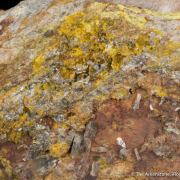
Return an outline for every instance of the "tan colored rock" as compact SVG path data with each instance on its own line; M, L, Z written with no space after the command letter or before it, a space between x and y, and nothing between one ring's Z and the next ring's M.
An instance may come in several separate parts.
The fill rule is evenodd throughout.
M180 24L179 3L175 1L120 1L58 0L25 0L15 7L7 11L0 12L0 153L5 171L0 172L3 177L10 171L9 177L26 179L30 177L36 179L83 179L95 176L99 179L138 178L138 174L142 175L150 169L175 172L179 169L178 161L179 157L179 119L177 107L180 107L179 100L180 66L179 62L180 52L180 39L179 30ZM120 136L125 143L128 153L124 160L119 159L119 147L115 141ZM141 159L137 160L133 150L137 148ZM98 163L98 172L96 169Z
M163 12L178 12L180 9L180 2L177 0L158 0L160 1L154 0L145 1L143 0L114 0L114 2L118 2L126 5L129 5L142 8L145 8L158 11Z

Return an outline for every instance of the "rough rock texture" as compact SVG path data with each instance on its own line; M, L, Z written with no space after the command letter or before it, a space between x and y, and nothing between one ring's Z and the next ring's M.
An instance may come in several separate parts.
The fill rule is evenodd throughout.
M26 0L10 10L0 12L0 179L13 179L32 180L41 179L50 180L61 179L65 180L88 179L150 179L145 172L178 172L180 157L180 128L179 115L180 105L179 101L180 93L180 18L178 1L171 9L158 9L152 4L139 5L136 1L122 1L123 4L137 5L142 8L125 6L116 1L58 0ZM122 147L115 141L119 137L123 143ZM148 8L160 11L150 11Z
M151 0L147 1L143 0L104 0L107 2L120 3L124 5L129 5L141 8L147 8L153 10L155 10L161 12L176 12L180 10L180 1L178 0Z

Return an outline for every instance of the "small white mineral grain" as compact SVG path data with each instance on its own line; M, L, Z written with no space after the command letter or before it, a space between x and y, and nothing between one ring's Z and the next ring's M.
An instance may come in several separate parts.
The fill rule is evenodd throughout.
M155 110L154 109L152 105L150 103L150 107L149 105L151 111Z
M141 158L137 149L136 147L134 150L135 155L137 160L140 161L141 159Z
M133 110L135 110L139 109L141 98L141 94L137 94L137 95L133 108Z
M125 143L121 137L119 137L116 139L117 145L118 145L122 147L122 148L126 148L126 144Z

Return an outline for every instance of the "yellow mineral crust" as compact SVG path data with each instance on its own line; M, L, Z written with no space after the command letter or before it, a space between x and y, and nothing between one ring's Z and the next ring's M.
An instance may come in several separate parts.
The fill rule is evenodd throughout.
M0 179L4 180L14 178L12 177L13 175L13 171L10 163L7 159L0 157L0 166L1 164L0 173Z
M63 78L73 80L76 76L78 67L86 66L89 60L99 65L105 63L115 71L119 71L124 62L122 61L125 59L130 59L132 56L140 54L145 51L150 52L160 57L167 56L171 54L180 47L179 43L170 42L167 38L166 43L160 44L160 40L163 36L163 33L157 29L153 28L152 29L145 27L148 22L143 14L150 14L157 17L157 14L147 10L141 10L137 8L126 7L121 5L114 6L109 10L109 5L104 3L92 3L83 11L67 16L60 26L59 30L59 34L56 38L60 43L60 49L64 51L62 59L60 55L60 61L63 61L63 66L58 69ZM45 69L46 64L45 55L48 51L50 52L52 48L47 47L47 49L36 58L33 63L33 69L35 74L43 73L49 70L47 65ZM86 71L89 75L93 74L96 70L90 64ZM72 45L63 41L64 36L67 40L72 42ZM115 45L114 44L117 39L121 38L122 40ZM150 37L153 32L156 37ZM173 15L167 15L164 17L170 17ZM57 42L55 42L55 46L57 46ZM109 69L105 70L109 72Z
M60 157L66 155L66 153L67 153L69 149L69 145L67 143L63 142L57 142L59 143L52 144L50 147L50 154L54 157Z
M24 137L24 133L22 129L22 127L31 127L33 125L33 121L28 121L27 118L27 114L25 113L23 114L22 114L18 120L8 122L3 120L0 121L0 134L3 135L5 134L6 135L8 140L13 142L15 143L19 143L22 139Z
M120 71L122 66L128 62L133 61L133 57L141 54L144 52L151 53L154 57L154 61L149 62L147 65L153 69L163 66L164 60L163 58L170 57L168 61L170 66L173 68L177 68L179 54L178 51L180 44L169 40L168 38L164 38L164 33L157 29L146 27L148 21L145 17L145 14L170 19L179 19L179 13L175 14L164 15L155 13L148 10L143 10L136 8L127 7L119 5L111 5L104 3L91 3L86 9L70 15L65 18L55 31L57 33L50 43L44 43L43 51L40 51L32 62L33 70L33 74L37 79L40 74L46 75L51 72L50 66L54 59L47 59L47 54L56 49L63 53L56 57L56 63L62 64L57 67L57 68L61 77L65 80L69 80L73 82L84 78L85 77L90 77L92 85L84 94L86 94L91 90L101 87L111 73ZM46 98L49 102L50 98L51 92L55 91L56 97L63 97L65 93L63 89L56 91L53 85L46 83L42 83L34 85L34 96L28 98L24 97L25 104L31 113L37 113L41 118L47 114L47 110L41 106L37 108L36 103L38 99L41 99L44 93L49 94ZM22 132L17 130L23 126L26 120L24 113L17 121L9 122L2 120L0 122L0 130L1 134L7 134L8 138L14 142L18 142L22 136ZM70 125L74 123L81 127L89 120L85 118L86 116L82 115L82 119L79 119L79 116L73 116L69 118ZM115 90L108 95L113 98L118 99L127 95L127 92L123 90L119 92ZM155 87L154 91L158 96L162 97L169 96L163 89L163 87ZM0 102L3 102L4 97L8 97L9 92L11 95L12 90L5 92L0 97ZM97 70L100 66L105 66L101 70ZM99 95L94 99L99 99ZM161 42L162 38L165 42ZM52 99L58 99L53 97Z

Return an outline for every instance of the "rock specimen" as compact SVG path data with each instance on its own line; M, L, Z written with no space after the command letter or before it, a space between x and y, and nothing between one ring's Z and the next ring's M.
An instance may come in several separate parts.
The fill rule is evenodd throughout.
M180 14L176 12L159 12L123 5L118 2L77 0L25 0L15 7L7 11L0 12L0 179L20 179L24 180L35 179L61 179L65 180L82 179L120 179L141 178L137 174L144 176L146 172L177 172L179 168L179 129L180 65ZM116 142L117 137L122 137L128 150L125 159L119 158L119 148ZM136 149L136 157L133 150Z

